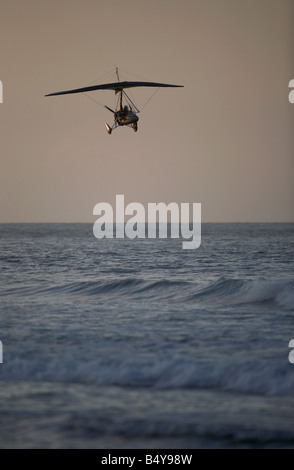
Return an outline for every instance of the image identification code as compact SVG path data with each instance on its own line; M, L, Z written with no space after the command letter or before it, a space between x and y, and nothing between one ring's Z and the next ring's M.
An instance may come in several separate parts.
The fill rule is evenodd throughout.
M100 464L109 465L125 465L131 468L135 463L140 464L142 463L146 465L156 464L154 465L163 464L191 464L192 460L192 455L186 455L174 454L176 455L168 454L164 455L158 454L154 455L146 454L144 458L138 458L130 456L122 456L118 457L108 454L108 456L103 457Z
M165 464L163 463L170 464L190 464L192 460L192 455L178 455L180 454L172 455L161 455L159 454L154 457L151 455L146 455L145 458L145 464Z

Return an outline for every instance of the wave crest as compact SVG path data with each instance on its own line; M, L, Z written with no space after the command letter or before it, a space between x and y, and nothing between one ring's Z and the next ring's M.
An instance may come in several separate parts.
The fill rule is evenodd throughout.
M66 295L92 296L99 295L113 296L126 295L144 299L152 299L156 298L179 303L189 303L197 306L201 305L205 307L214 306L252 305L256 304L277 305L287 312L294 310L294 281L289 279L283 280L266 280L258 279L252 280L220 278L205 285L197 281L173 280L166 279L158 280L146 280L134 277L127 278L87 280L50 286L44 284L12 287L2 290L2 295L10 296Z
M251 280L229 279L221 278L190 297L190 300L197 301L202 301L206 303L214 302L226 305L267 304L273 303L282 307L287 311L293 310L294 306L294 281L290 280Z

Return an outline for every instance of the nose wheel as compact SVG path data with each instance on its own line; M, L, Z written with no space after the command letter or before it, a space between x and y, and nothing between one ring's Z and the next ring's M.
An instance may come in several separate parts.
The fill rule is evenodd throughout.
M138 129L137 122L133 122L135 123L132 123L132 125L134 132L137 132Z

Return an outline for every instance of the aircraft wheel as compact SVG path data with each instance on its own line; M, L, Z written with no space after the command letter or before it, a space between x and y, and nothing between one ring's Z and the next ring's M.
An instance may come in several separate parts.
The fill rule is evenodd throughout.
M106 129L109 135L110 133L111 135L112 130L110 126L106 123L105 124Z

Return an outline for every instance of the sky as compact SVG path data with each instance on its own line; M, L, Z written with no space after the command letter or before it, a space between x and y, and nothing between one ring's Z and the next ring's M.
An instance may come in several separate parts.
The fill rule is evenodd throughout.
M127 203L140 201L145 207L152 202L202 203L202 222L294 222L294 127L294 105L288 101L290 79L294 79L294 45L293 36L294 0L76 0L0 0L0 79L3 85L3 101L0 105L0 223L41 222L94 222L93 209L98 202L108 202L114 206L116 195L123 194ZM130 95L140 110L137 134L125 126L108 135L103 122L112 123L113 115L101 105L114 106L116 99L113 91L98 91L87 94L45 97L47 93L86 86L114 80L117 66L122 80L146 80L183 85L183 88L153 90L136 88Z

